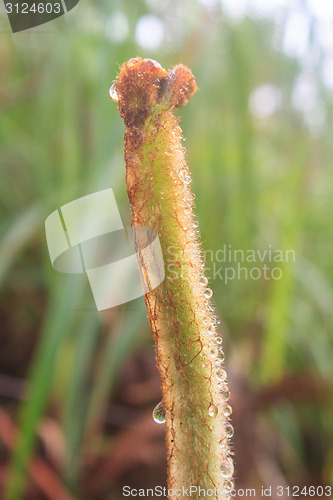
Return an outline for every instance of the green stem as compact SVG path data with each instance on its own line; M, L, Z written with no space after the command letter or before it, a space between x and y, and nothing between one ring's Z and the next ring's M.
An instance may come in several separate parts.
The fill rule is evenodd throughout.
M156 358L161 377L161 384L166 426L166 440L168 464L168 488L174 490L192 487L192 499L207 496L212 489L211 498L227 499L232 486L233 465L227 443L233 432L229 419L231 409L227 402L229 395L223 363L222 339L216 332L217 322L211 302L212 291L208 288L193 209L193 196L189 187L191 178L185 159L185 151L181 144L182 134L174 109L183 106L197 90L195 80L189 69L180 65L167 72L157 63L149 59L136 58L129 61L122 66L117 80L111 90L111 97L118 102L118 109L126 124L125 153L127 190L132 210L132 225L153 227L158 233L163 253L166 275L162 284L144 296L149 320L156 346ZM176 498L176 494L171 492L168 498Z

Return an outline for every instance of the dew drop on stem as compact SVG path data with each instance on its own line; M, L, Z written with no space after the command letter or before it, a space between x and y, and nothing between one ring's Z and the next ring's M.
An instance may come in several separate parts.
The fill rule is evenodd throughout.
M219 358L221 363L223 363L223 362L225 358L225 357L224 353L222 349L219 349Z
M111 86L109 90L109 94L112 100L116 102L118 102L119 98L116 87L116 83L114 82Z
M225 370L221 368L217 371L216 376L217 380L222 381L226 380L227 376L227 374Z
M221 389L220 393L222 397L226 400L228 400L230 397L230 392L227 386L226 385Z
M217 406L216 406L212 403L211 403L208 409L208 413L210 417L216 417L218 413L218 409Z
M206 298L211 298L213 294L212 290L209 288L207 288L204 292L205 299Z
M228 404L227 404L224 409L223 413L226 418L230 417L230 416L232 413L232 409L230 405Z
M229 439L230 438L232 437L234 433L234 429L232 425L228 423L225 428L226 435Z
M209 335L214 335L215 333L215 329L213 327L209 327L208 330L207 329Z
M232 462L230 458L228 458L221 464L220 469L222 477L227 478L231 478L232 476L234 471L234 467Z
M156 423L161 424L165 423L165 411L164 406L162 400L161 402L157 404L153 411L153 418Z
M127 65L129 67L131 67L135 65L138 61L138 59L136 58L132 58L128 60Z
M232 480L228 479L224 482L224 488L226 492L229 492L234 489L234 482Z
M228 443L226 437L225 437L219 441L219 445L222 450L225 450L227 447Z
M216 348L212 348L210 352L212 357L217 357L218 353L217 349Z
M200 285L205 286L208 284L208 279L204 276L202 276L199 281Z

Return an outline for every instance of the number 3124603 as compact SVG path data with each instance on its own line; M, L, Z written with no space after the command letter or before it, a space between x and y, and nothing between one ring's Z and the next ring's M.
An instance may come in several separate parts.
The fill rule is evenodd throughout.
M57 3L51 4L53 3L34 3L29 6L28 3L16 3L14 4L10 3L6 3L5 6L7 14L45 14L43 13L52 14L50 13L57 14L61 14L61 4Z

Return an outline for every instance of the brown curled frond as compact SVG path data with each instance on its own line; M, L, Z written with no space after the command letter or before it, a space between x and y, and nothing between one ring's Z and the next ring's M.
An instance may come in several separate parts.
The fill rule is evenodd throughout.
M115 87L117 94L119 112L124 120L126 126L139 126L144 124L148 116L155 110L158 114L164 111L170 110L184 106L196 91L197 89L196 83L193 75L187 67L181 64L176 66L169 72L162 68L160 64L151 59L143 59L138 57L131 59L121 67L118 77L115 83Z
M191 71L184 65L181 64L176 66L169 72L167 80L166 89L166 93L170 88L170 93L172 97L172 105L176 108L180 108L187 104L187 103L198 89L195 79Z

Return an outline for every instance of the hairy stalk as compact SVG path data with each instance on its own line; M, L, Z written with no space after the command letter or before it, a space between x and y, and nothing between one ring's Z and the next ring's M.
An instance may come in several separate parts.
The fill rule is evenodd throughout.
M232 410L227 402L228 391L223 363L222 339L216 332L217 321L211 302L212 291L207 287L196 222L193 210L193 195L189 187L191 177L185 159L185 151L181 144L182 136L174 110L185 105L197 89L194 77L188 68L180 64L168 72L153 60L136 58L130 60L121 67L117 80L110 89L110 95L118 104L118 108L126 126L125 153L127 190L132 210L132 226L150 226L158 232L162 248L166 275L162 284L144 296L149 320L156 346L157 365L161 376L161 384L166 427L166 440L168 464L168 482L169 498L176 498L175 490L192 487L192 499L207 496L221 500L227 499L232 488L233 464L227 444L234 431L228 420Z

